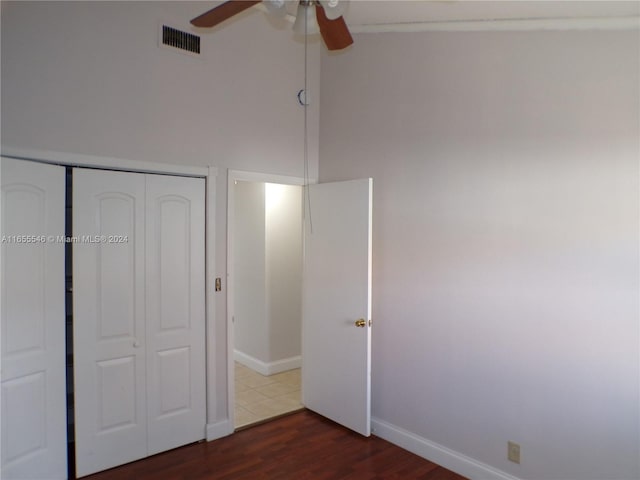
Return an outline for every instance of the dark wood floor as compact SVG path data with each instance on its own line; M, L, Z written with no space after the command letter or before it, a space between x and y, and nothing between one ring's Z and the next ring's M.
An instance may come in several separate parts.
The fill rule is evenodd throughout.
M306 410L241 431L219 440L190 445L87 477L86 480L194 480L205 479L228 480L248 479L283 480L387 479L466 480L462 477L377 437L364 438L314 413Z

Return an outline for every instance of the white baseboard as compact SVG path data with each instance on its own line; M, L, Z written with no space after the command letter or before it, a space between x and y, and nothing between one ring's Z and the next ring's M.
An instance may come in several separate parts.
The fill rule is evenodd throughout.
M301 367L301 356L297 356L271 362L263 362L251 356L237 350L234 350L234 359L240 363L263 375L268 376Z
M209 441L215 440L229 435L234 432L233 423L228 419L227 419L211 424L206 424L206 440Z
M519 478L480 462L401 428L376 418L372 418L372 430L373 434L452 471L470 479L495 480L520 480Z

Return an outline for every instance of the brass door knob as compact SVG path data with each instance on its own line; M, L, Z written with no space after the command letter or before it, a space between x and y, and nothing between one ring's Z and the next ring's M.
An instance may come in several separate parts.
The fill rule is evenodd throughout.
M358 327L365 327L366 325L366 320L365 320L361 318L356 321L355 322L355 326Z

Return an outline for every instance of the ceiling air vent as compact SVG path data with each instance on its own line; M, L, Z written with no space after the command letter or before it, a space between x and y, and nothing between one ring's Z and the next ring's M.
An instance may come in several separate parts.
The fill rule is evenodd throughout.
M162 25L161 34L161 42L163 46L172 47L193 55L200 55L200 37L196 35L186 32L177 29L166 25Z

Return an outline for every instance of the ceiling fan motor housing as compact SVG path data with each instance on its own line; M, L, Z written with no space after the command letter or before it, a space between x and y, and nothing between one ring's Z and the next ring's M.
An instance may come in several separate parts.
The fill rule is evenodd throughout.
M329 50L341 50L352 44L353 40L342 15L345 10L349 0L299 0L298 11L294 25L294 30L299 33L307 34L319 32ZM261 2L261 0L229 0L191 20L192 24L197 27L213 27L251 7ZM265 0L265 4L268 10L280 14L286 14L287 0Z

